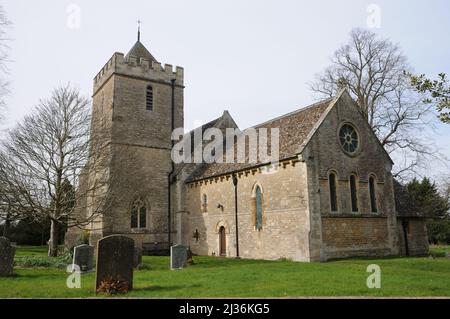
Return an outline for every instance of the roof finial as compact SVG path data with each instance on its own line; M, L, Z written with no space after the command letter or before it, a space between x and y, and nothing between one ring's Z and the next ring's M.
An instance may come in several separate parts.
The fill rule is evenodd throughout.
M138 31L137 40L140 41L140 26L142 21L140 20L137 21L138 25Z

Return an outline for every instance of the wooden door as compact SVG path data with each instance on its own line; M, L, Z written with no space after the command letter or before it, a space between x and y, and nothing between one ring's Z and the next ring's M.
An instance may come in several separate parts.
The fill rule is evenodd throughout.
M225 228L223 225L219 230L219 244L220 256L226 256L226 237Z

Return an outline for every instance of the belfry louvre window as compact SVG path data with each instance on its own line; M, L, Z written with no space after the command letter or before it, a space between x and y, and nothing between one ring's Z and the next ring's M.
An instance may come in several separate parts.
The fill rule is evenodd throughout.
M376 212L378 211L377 206L377 202L375 184L375 178L372 176L370 176L369 181L369 192L370 198L371 210L372 212Z
M208 212L208 198L206 194L203 194L202 197L202 210L204 213Z
M358 207L357 192L356 179L355 175L351 175L350 178L350 190L351 200L352 212L356 212L358 211Z
M331 211L336 212L338 211L337 204L337 200L336 181L336 176L334 173L330 173L329 176L329 189L330 201L330 205Z
M146 222L147 210L145 205L143 201L142 200L138 200L133 203L133 205L131 209L131 228L146 228Z
M153 110L153 89L151 85L148 85L146 91L146 109L149 110Z

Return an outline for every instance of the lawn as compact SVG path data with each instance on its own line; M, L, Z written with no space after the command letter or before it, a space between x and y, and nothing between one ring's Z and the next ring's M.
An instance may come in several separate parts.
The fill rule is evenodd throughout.
M21 246L16 249L15 257L35 256L43 256L47 255L48 247L46 246Z
M284 260L276 261L248 260L239 260L214 257L205 257L195 256L194 264L183 270L172 271L168 269L169 257L143 257L144 269L134 272L134 290L126 296L133 297L282 297L315 296L450 296L450 259L442 257L436 258L423 257L409 258L350 259L320 263L298 263ZM16 268L14 278L0 278L0 298L13 297L95 297L94 290L95 273L82 274L81 289L69 289L66 285L67 274L64 269L50 268ZM381 289L368 289L365 281L369 275L366 271L368 264L378 264L381 268ZM30 254L45 256L47 248L19 247L17 253L17 259ZM450 252L450 246L433 248L432 253Z
M440 256L444 256L446 253L450 253L450 246L438 245L434 246L431 246L430 249L430 253L434 255Z

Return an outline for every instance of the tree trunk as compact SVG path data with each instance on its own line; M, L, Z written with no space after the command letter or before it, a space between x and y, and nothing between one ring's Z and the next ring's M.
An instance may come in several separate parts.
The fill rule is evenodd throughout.
M58 253L59 234L59 225L57 221L53 220L51 220L50 238L48 244L49 247L48 254L49 257L57 257Z
M9 207L7 213L5 220L3 232L3 237L9 238L10 232L10 226L11 222L10 218L10 214Z
M10 221L8 216L7 216L4 224L3 235L3 237L9 238L10 232Z

